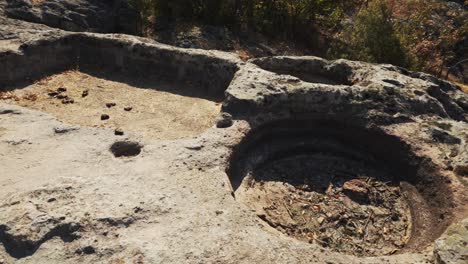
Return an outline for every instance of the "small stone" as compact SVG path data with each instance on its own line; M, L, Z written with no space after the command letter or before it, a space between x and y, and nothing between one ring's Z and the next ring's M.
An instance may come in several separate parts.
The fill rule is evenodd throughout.
M216 119L216 127L219 128L227 128L233 125L233 122L232 115L228 113L223 112L223 113L219 114L221 115Z
M110 108L116 106L116 103L112 103L114 102L110 103L106 103L106 107Z
M59 93L55 91L47 93L48 95L48 96L52 97L56 97Z
M101 120L107 120L111 117L110 116L106 114L102 114L101 116Z
M132 111L133 108L131 107L125 107L124 110L128 112L131 111Z
M86 255L94 254L96 252L94 248L95 247L89 246L85 246L87 247L80 248L75 251L76 254L88 254Z
M204 147L203 145L198 143L193 143L195 144L191 144L184 147L190 150L196 150L196 151L200 150Z
M68 95L64 94L59 94L55 97L58 99L67 99L68 97Z
M452 145L461 143L461 139L458 138L444 131L437 129L432 128L428 130L428 132L435 141L446 144Z
M352 180L345 182L343 186L343 192L350 198L354 200L359 202L363 202L368 200L368 193L369 191L367 183L361 180L357 179L352 179Z
M51 198L46 201L50 203L51 202L57 201L56 200L56 198Z
M63 125L61 126L54 127L54 132L57 134L63 134L73 131L80 129L78 127L64 126Z
M454 169L455 173L458 173L456 174L462 177L468 177L468 165L466 164L459 164L461 165L456 165L456 167Z
M317 220L318 223L321 224L324 222L325 218L323 217L319 217Z
M68 98L66 98L61 101L63 105L64 104L73 104L74 103L74 99Z
M85 254L94 254L96 252L94 248L95 247L89 246L87 246L83 248L82 251Z
M89 90L85 90L82 92L82 96L83 98L89 95Z
M448 228L445 232L435 243L434 253L435 259L435 264L462 263L466 263L468 254L468 218L458 223L454 224Z
M68 90L64 87L61 87L57 89L58 94L59 93L65 92Z
M120 128L116 128L114 132L115 135L122 136L124 135L124 131Z

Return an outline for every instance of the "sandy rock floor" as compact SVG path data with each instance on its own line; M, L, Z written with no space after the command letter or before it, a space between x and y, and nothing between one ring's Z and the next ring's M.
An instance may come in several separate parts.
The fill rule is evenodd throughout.
M24 88L13 90L0 96L6 102L50 113L62 121L75 125L93 127L120 128L124 132L137 133L144 137L156 139L176 139L194 136L199 134L211 127L222 106L213 98L205 99L203 92L197 92L189 83L185 87L148 80L138 81L133 78L131 82L124 76L120 76L116 73L108 74L101 78L77 71L67 71L62 73L47 77ZM191 94L187 96L182 95L185 90L192 90ZM109 119L101 121L101 115L108 115ZM64 92L56 92L60 88L66 88Z

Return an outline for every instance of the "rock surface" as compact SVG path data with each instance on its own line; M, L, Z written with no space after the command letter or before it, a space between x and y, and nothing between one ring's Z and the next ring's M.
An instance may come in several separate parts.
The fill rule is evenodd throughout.
M435 251L436 263L441 264L460 264L468 262L468 219L465 219L459 223L453 225L449 227L442 237L436 241L435 246Z
M138 34L138 15L136 11L132 10L126 0L109 0L105 1L87 0L60 0L56 1L44 0L39 1L21 0L7 0L3 10L8 17L26 21L43 24L52 27L72 31L86 31L108 33L117 33Z
M468 216L467 179L462 174L468 158L468 97L457 86L424 74L411 72L389 65L378 65L344 60L328 61L314 57L269 57L244 62L231 53L176 48L137 37L122 35L68 32L41 25L0 17L0 83L2 92L27 86L23 82L34 82L47 75L75 68L97 75L104 69L146 76L156 73L161 78L177 82L192 82L212 93L215 99L225 93L222 110L236 120L230 127L219 129L214 125L198 136L175 140L143 139L137 132L115 137L113 129L86 127L73 129L50 114L0 102L0 259L5 263L289 263L429 263L433 257L431 247L448 226ZM233 185L228 176L232 152L250 132L276 121L287 120L313 120L318 118L349 124L397 139L411 156L415 170L421 175L419 189L412 187L411 182L400 182L416 193L413 203L428 211L433 207L437 214L429 214L427 222L415 222L420 231L412 234L414 239L398 254L373 257L358 257L335 252L315 244L292 239L279 233L233 197ZM445 258L439 245L435 255ZM385 154L389 148L375 145ZM417 210L412 212L415 219L421 219Z

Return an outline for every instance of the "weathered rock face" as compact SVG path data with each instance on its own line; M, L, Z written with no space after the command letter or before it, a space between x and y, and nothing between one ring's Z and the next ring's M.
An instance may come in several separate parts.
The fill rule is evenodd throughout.
M458 223L453 225L449 227L442 237L436 241L435 246L435 253L436 263L445 264L460 264L468 262L468 218Z
M26 21L43 24L53 27L71 31L86 31L106 33L117 33L138 34L138 16L137 12L131 9L126 1L122 0L108 0L104 1L88 0L65 0L53 1L7 0L4 9L5 14L9 17Z
M0 17L0 91L19 89L48 75L73 69L97 76L105 70L142 78L153 76L178 84L190 82L216 96L225 93L222 112L211 128L197 137L174 140L143 139L138 133L115 135L114 129L68 125L48 114L5 103L0 104L0 263L197 263L201 262L214 263L427 263L433 259L432 246L450 225L468 216L466 166L468 158L468 97L456 86L421 73L414 73L389 65L376 65L345 60L329 61L314 57L269 57L244 62L231 53L176 48L133 36L70 32ZM405 237L389 253L378 249L364 257L350 255L311 238L310 243L288 237L257 211L273 205L257 205L258 199L242 200L238 190L249 192L248 184L253 172L279 168L283 171L309 173L300 166L283 166L288 160L309 162L314 158L313 170L345 174L333 162L337 160L360 173L383 173L392 179L392 195L406 196L409 214L404 217L374 211L353 223L363 230L379 222L371 220L374 213L385 219L406 219ZM365 204L372 194L371 184L348 174L345 196L361 195L359 202ZM436 243L435 256L441 261L459 258L464 252L450 249L444 237ZM324 214L322 222L336 225L338 231L342 222L333 223L339 216ZM332 188L334 199L340 200L342 185ZM280 177L275 181L284 188L286 182ZM295 175L299 182L297 188L305 176ZM354 206L352 199L345 201Z
M265 70L280 74L285 74L289 77L268 73L262 74L264 79L257 82L258 88L245 90L237 89L231 94L233 103L228 107L235 107L235 101L243 95L263 91L255 96L261 109L269 108L299 113L303 111L310 112L338 114L354 116L367 115L377 115L384 120L385 116L396 115L404 120L406 114L417 115L433 114L445 118L450 118L460 121L467 121L468 102L465 95L458 87L425 74L408 72L407 70L389 65L373 65L365 63L340 60L330 62L319 58L311 57L272 57L251 60L251 63L255 64ZM295 89L287 89L291 85ZM260 69L255 70L260 73ZM242 77L247 77L245 73Z
M0 84L4 85L27 79L34 79L52 73L78 68L84 71L93 71L104 68L111 70L116 69L143 76L156 74L163 78L173 78L180 82L189 81L193 83L198 83L206 89L211 89L215 93L223 93L230 81L237 68L236 62L241 61L234 56L226 53L216 52L192 51L184 52L169 46L157 44L153 41L132 36L118 35L102 35L87 33L72 33L39 26L34 30L21 28L28 26L24 22L2 19L5 23L0 28L3 29L5 48L11 47L0 54L1 58L0 66L3 70L0 74Z

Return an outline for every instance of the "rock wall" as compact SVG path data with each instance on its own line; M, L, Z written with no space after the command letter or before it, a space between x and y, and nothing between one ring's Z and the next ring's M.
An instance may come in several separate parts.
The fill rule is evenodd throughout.
M353 117L367 115L372 115L382 121L398 118L402 121L408 120L408 114L418 115L433 114L445 118L449 117L461 121L466 121L468 108L466 95L457 86L428 76L420 73L412 73L406 70L389 65L378 65L344 60L330 61L315 57L271 57L251 60L248 67L243 67L237 75L238 80L234 83L251 83L250 87L243 87L231 85L227 92L228 97L225 103L225 111L244 112L248 115L260 111L291 112L295 113L336 114ZM246 107L244 98L256 98ZM252 75L262 76L254 80ZM248 74L252 72L257 74Z
M0 73L0 85L7 85L21 81L34 80L51 73L62 71L66 69L71 69L76 63L75 51L72 43L73 39L71 36L63 36L59 37L54 37L21 45L19 52L12 51L0 53L0 67L2 70Z
M159 44L155 42L133 37L121 35L99 35L88 33L70 33L61 31L36 39L28 40L18 45L18 49L11 49L0 53L0 68L6 69L0 72L0 85L7 85L27 80L34 80L51 73L72 69L76 69L97 73L101 70L120 70L136 76L151 76L181 83L189 81L199 87L222 95L229 84L238 67L239 59L227 53L211 51L186 50Z
M113 68L122 70L136 76L154 76L161 79L179 82L190 82L201 88L218 93L222 94L229 84L234 74L238 68L237 64L241 61L234 56L227 53L213 51L207 52L199 50L187 50L159 44L155 42L149 42L137 40L138 39L118 35L105 37L96 35L84 34L79 34L77 41L79 44L77 49L80 57L80 69L92 71L101 68L113 69Z
M131 8L125 0L108 0L104 1L94 0L62 0L54 1L6 0L5 13L8 17L36 23L44 24L51 27L58 28L70 31L85 31L107 33L117 33L138 34L138 13Z

